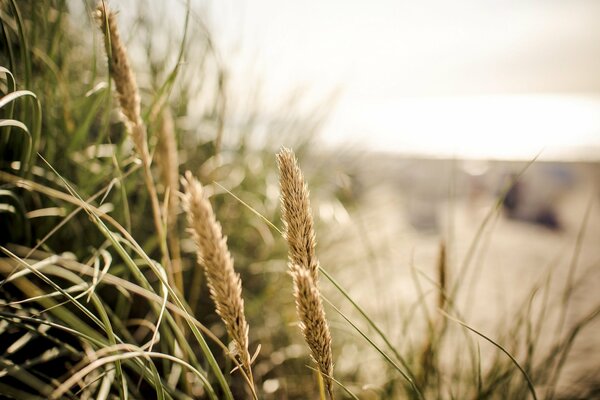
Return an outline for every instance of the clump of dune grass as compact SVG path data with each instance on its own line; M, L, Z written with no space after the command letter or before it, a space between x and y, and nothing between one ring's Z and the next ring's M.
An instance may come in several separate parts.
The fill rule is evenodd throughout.
M332 377L333 371L332 340L318 285L318 273L319 265L315 251L316 241L310 204L308 188L293 152L289 149L283 148L277 155L277 161L280 173L280 178L282 213L285 229L284 234L288 244L288 255L291 275L293 279L295 300L302 333L323 378L330 398L333 399Z
M198 262L204 269L211 297L215 304L217 313L223 321L229 335L233 340L236 347L236 353L251 383L252 377L251 359L248 348L248 338L249 326L246 321L244 310L244 301L242 297L242 283L239 275L235 272L233 259L227 247L227 239L223 236L221 226L216 218L211 205L201 184L187 171L183 183L185 192L183 205L186 211L189 228L197 247Z

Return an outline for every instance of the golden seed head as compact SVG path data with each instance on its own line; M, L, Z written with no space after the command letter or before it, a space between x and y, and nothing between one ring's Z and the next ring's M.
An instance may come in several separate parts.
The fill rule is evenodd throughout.
M311 351L311 355L323 375L324 380L329 393L332 393L332 381L330 377L333 376L332 340L323 305L319 290L308 271L302 267L297 265L291 265L291 273L293 280L297 312L300 323L300 328L307 344Z
M318 272L319 264L315 252L316 240L312 215L309 198L309 191L293 151L283 148L277 155L277 160L280 176L282 219L285 227L285 236L289 247L288 254L290 263L302 266L310 271L313 282L318 283Z
M226 238L222 234L221 226L216 219L211 205L204 192L202 185L187 171L183 180L184 194L183 205L186 212L190 232L197 246L198 262L204 269L211 297L215 303L216 311L223 321L229 335L235 343L237 354L245 370L251 376L250 356L248 350L248 335L249 327L244 316L244 302L242 296L242 283L239 275L234 270L232 257L228 249Z

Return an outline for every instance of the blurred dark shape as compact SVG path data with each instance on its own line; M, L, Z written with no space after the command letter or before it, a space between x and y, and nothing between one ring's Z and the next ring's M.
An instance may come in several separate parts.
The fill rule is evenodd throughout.
M568 170L564 168L554 166L545 170L533 180L528 182L519 179L516 173L511 174L504 180L512 182L510 187L502 201L502 205L506 216L510 219L536 224L554 230L560 230L561 226L555 204L553 202L557 197L556 193L560 191L571 184L572 179Z
M536 220L534 222L546 227L550 229L555 229L557 230L561 228L558 219L557 215L555 211L551 209L543 209L537 216Z
M409 200L407 206L407 213L408 221L413 228L422 233L429 233L433 234L439 232L439 221L438 210L439 206L438 202L434 201L430 198L421 196Z
M522 193L522 183L517 180L518 178L516 174L512 174L511 179L513 182L511 186L503 200L503 206L506 212L507 216L514 218L516 214Z

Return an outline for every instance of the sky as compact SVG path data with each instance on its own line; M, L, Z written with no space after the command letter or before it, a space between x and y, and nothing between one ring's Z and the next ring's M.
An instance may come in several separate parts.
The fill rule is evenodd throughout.
M242 83L251 71L260 75L267 104L275 104L297 87L309 88L315 101L336 90L338 102L321 136L326 143L356 143L376 150L444 156L507 158L531 158L541 151L550 158L573 157L600 158L600 0L465 0L379 1L303 0L223 0L209 3L211 17L209 23L226 58L234 61L231 67Z

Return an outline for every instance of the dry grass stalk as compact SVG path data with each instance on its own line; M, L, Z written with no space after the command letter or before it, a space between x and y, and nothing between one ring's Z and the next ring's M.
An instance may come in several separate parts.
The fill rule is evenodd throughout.
M109 72L115 83L121 110L127 119L126 124L137 152L143 164L144 181L148 191L152 206L154 226L159 240L162 256L162 261L167 272L170 284L182 291L182 287L176 284L168 249L166 242L167 240L163 224L162 214L158 197L151 171L151 159L148 148L146 127L140 114L140 97L134 73L130 66L127 55L127 51L120 37L117 26L115 13L107 9L103 1L97 5L96 17L100 28L104 34L106 51L108 56Z
M167 218L167 235L173 270L176 284L181 290L183 295L183 287L181 265L181 258L179 236L177 226L177 216L179 208L179 197L176 195L179 187L179 168L178 149L172 113L168 106L164 106L158 116L158 138L155 155L156 164L159 168L160 175L159 176L160 181L168 195L165 201L165 208L164 212Z
M304 267L309 271L314 282L318 284L318 270L319 266L315 251L316 241L313 221L309 198L309 192L302 173L297 163L296 157L292 150L284 148L276 155L280 174L282 217L285 227L285 235L289 248L288 254L290 263Z
M446 249L445 242L442 240L440 243L438 258L438 282L439 286L438 299L438 306L440 309L444 309L446 301L447 279L447 264Z
M252 382L251 359L248 349L248 335L249 327L244 316L244 302L242 296L242 286L240 276L234 270L232 257L228 250L226 239L223 235L221 227L215 216L211 205L205 194L202 185L187 171L183 183L185 192L183 205L187 215L189 229L198 248L198 262L204 269L211 297L215 304L217 313L225 324L228 334L234 341L240 362Z
M332 340L323 305L319 290L309 271L303 267L296 265L291 265L291 273L293 280L296 305L301 331L311 351L312 356L323 376L327 390L331 399L333 399L333 390L331 378L333 374Z
M294 293L301 331L312 353L312 357L316 363L323 377L329 396L333 400L333 390L332 381L333 371L332 340L318 286L318 275L319 263L315 253L316 240L309 198L309 191L293 151L283 148L277 155L277 161L280 173L282 216L285 227L285 236L288 243L288 254L290 269L294 285Z
M419 360L420 370L416 378L417 386L424 387L428 384L432 376L432 372L437 371L434 364L438 362L437 357L437 350L439 347L439 341L442 337L443 333L446 328L446 319L439 313L439 317L434 324L430 324L430 330L427 336L427 340L420 355ZM437 306L440 309L445 309L447 302L446 294L447 286L447 258L445 241L441 239L439 247L437 266L438 291Z
M127 119L127 122L134 145L142 160L149 159L146 128L141 117L140 108L140 100L139 93L134 73L130 66L127 55L127 51L121 39L117 26L115 13L106 9L106 5L102 2L98 4L96 17L100 27L105 36L105 42L107 54L109 57L109 72L115 83L121 110Z

